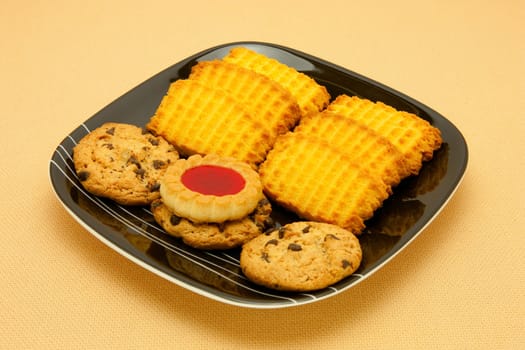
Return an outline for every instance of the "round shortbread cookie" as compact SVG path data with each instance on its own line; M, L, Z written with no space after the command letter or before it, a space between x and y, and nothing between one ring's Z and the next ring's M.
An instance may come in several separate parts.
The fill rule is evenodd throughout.
M189 220L176 215L159 199L152 203L151 210L156 221L168 234L182 238L183 242L190 246L200 249L213 250L221 250L235 248L256 237L268 229L273 228L273 221L270 216L272 209L270 202L265 198L260 200L253 212L241 219L219 223L195 223Z
M77 175L83 186L87 191L95 195L108 198L125 205L147 205L159 197L159 181L165 172L168 166L179 158L178 151L163 138L155 136L138 126L120 123L105 123L82 138L73 150L74 165Z
M240 263L243 273L254 283L278 290L289 291L310 291L324 288L337 282L355 272L361 263L362 257L362 249L356 236L349 231L335 225L309 221L301 221L288 224L251 240L243 246L240 258Z
M219 223L243 218L254 210L260 200L264 197L260 180L259 174L246 163L230 157L224 157L213 154L203 155L193 155L186 159L180 159L170 166L161 180L160 193L164 204L177 215L195 222L204 223Z

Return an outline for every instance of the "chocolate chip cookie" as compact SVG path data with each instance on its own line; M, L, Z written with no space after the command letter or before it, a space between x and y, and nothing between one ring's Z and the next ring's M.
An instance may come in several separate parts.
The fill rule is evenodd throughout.
M255 238L244 245L241 252L240 263L242 270L246 277L255 283L273 289L287 291L310 291L324 288L339 281L355 272L361 263L362 253L359 241L354 234L336 225L309 221L291 223Z
M79 179L85 189L95 195L108 198L125 205L147 205L160 197L159 190L159 180L168 166L179 158L178 151L163 138L156 136L137 126L128 124L110 122L98 127L80 140L73 150L73 157L75 169Z
M173 236L182 238L183 242L190 246L198 249L215 250L222 250L234 248L240 246L246 242L260 235L269 228L273 228L273 221L270 216L272 210L270 202L265 198L260 200L253 212L243 218L236 220L226 221L222 223L196 223L176 215L163 203L161 199L154 201L151 206L151 210L156 221L167 233Z

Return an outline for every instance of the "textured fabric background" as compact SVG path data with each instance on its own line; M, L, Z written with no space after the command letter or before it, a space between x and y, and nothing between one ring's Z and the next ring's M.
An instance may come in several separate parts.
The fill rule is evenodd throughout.
M525 3L521 1L321 1L118 1L3 1L0 13L0 95L2 122L0 181L1 238L0 243L0 349L145 348L280 348L295 349L316 348L403 349L414 348L525 349L525 335L524 196L525 72ZM470 161L463 183L443 211L408 248L373 276L349 290L330 299L300 307L266 311L237 308L204 298L162 279L131 262L99 242L67 214L53 193L48 176L49 160L56 146L69 132L114 99L161 70L194 53L219 44L242 40L266 41L296 48L360 73L412 96L446 116L462 131L469 145Z

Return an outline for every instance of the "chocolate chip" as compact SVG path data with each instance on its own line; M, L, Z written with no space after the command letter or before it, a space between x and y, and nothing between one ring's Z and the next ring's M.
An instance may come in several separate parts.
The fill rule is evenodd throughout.
M113 127L111 128L106 130L106 133L110 135L114 135L115 131L115 127Z
M325 241L329 238L339 240L341 239L339 238L333 234L327 234L324 239Z
M181 218L175 215L171 215L170 218L170 224L174 226L178 225L180 223L181 219Z
M276 239L272 239L268 241L267 241L265 245L265 247L271 244L274 245L278 245L278 240Z
M138 176L143 177L144 177L144 176L146 172L144 169L138 168L139 169L135 169L134 171Z
M288 245L288 249L294 251L301 251L302 249L301 245L295 243L291 243Z
M302 231L304 233L308 233L310 231L311 225L308 225L304 227Z
M106 147L110 150L113 150L114 148L113 144L109 143L106 143L101 146Z
M267 199L263 199L258 202L258 203L255 210L253 211L258 212L262 215L270 215L272 210L271 206L268 200Z
M159 144L159 140L155 138L149 138L148 141L154 146L158 146Z
M162 206L162 201L160 200L156 200L151 204L151 208L154 209L160 206L161 204Z
M279 239L282 239L284 236L286 229L284 227L280 227L279 230L278 235Z
M250 215L248 217L255 225L258 229L259 231L264 232L266 228L266 225L265 227L264 222L260 222L256 216Z
M150 134L150 133L147 129L143 128L141 128L141 134L143 135Z
M255 211L248 215L248 217L257 227L261 232L265 232L266 233L267 228L273 227L274 223L272 218L268 216L266 217L257 210L255 210Z
M153 160L153 166L155 169L159 169L163 168L166 164L164 161L160 160Z
M348 260L344 259L342 261L342 267L346 269L346 268L351 267L352 267L352 262L351 264Z
M150 192L154 192L159 191L160 187L160 183L158 182L156 182L149 185L149 190Z
M268 254L265 252L264 251L261 255L261 260L262 258L265 262L269 263L270 262Z
M78 177L81 182L86 181L88 178L90 174L88 171L81 171L78 173Z
M137 158L134 156L130 156L130 157L127 162L127 163L136 165L140 170L141 166L141 165Z
M226 224L224 223L219 223L218 222L217 227L219 231L220 232L224 232L225 228L226 228Z
M263 224L265 228L268 227L272 227L274 225L274 221L272 217L268 217L264 220Z

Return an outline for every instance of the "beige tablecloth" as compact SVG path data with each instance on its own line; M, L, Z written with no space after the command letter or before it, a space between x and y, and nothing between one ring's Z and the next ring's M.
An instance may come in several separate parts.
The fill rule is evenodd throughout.
M0 94L2 121L0 183L2 222L0 265L0 349L147 348L321 348L398 349L417 348L514 349L525 348L524 208L523 195L525 111L525 3L521 1L370 1L187 1L7 1L2 2L0 14ZM444 115L460 129L469 144L469 166L461 186L445 208L417 239L383 268L353 288L331 298L303 306L274 310L256 310L228 305L190 292L140 267L101 243L67 213L53 192L49 178L49 160L60 141L77 126L119 96L161 70L190 55L215 45L242 40L255 40L279 44L304 51L377 80L420 101Z

